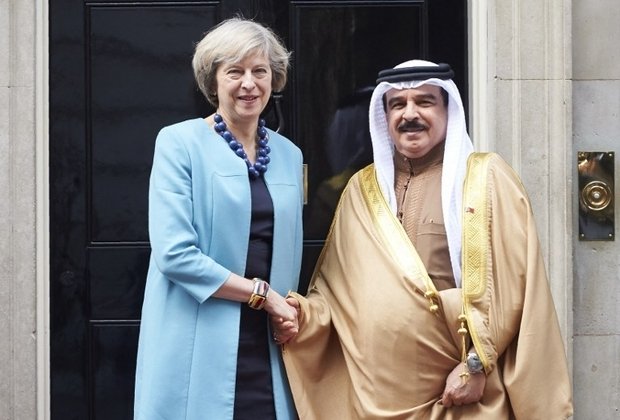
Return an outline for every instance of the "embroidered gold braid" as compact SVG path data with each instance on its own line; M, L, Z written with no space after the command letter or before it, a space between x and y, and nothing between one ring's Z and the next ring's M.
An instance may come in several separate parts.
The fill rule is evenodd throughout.
M490 155L481 153L473 153L468 160L467 176L464 183L463 202L464 206L463 221L462 254L462 269L463 277L462 286L464 296L471 300L484 294L486 283L486 277L489 227L487 195L487 168Z
M462 314L458 317L461 324L459 333L463 338L462 358L465 364L467 351L466 335L469 334L485 369L488 365L488 359L484 353L472 318L472 302L485 293L486 287L488 266L490 226L488 191L488 168L490 159L492 155L488 153L472 153L468 159L467 168L467 173L464 184L463 196L462 239L462 285L463 307ZM469 332L465 327L465 322L467 326Z
M435 314L438 309L436 298L438 292L430 278L418 254L402 226L393 213L380 190L376 177L374 164L368 166L361 171L360 182L363 195L375 223L383 238L383 242L405 273L411 278L422 278L425 285L425 296L429 301L429 310Z

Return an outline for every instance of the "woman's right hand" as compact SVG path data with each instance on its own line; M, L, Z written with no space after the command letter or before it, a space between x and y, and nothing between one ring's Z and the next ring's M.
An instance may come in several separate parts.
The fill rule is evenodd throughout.
M299 312L299 303L292 297L284 298L272 290L271 290L268 296L267 303L264 308L270 315L272 326L274 340L279 344L284 344L296 336L299 330L298 316ZM278 296L274 300L274 307L270 306L270 298L272 293Z
M297 327L297 309L289 304L286 299L274 290L270 288L265 305L263 309L267 311L272 318L276 319L280 318L282 322L287 321L294 322Z
M272 323L272 327L277 337L281 336L287 341L298 333L299 328L298 317L299 304L295 299L287 298L292 300L290 304L285 298L273 289L270 289L263 309L268 312ZM215 297L246 303L253 292L254 281L235 274L232 272L226 281L213 295Z

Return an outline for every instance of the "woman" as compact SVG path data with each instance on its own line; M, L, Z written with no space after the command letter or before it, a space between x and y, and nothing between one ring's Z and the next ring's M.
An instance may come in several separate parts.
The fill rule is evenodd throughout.
M143 307L136 377L135 418L140 420L245 419L292 419L296 416L277 345L270 337L268 318L281 319L294 330L297 312L284 301L283 295L297 287L301 256L302 230L302 158L300 150L284 137L266 128L260 116L274 90L281 90L286 82L289 53L270 30L250 20L233 18L218 25L197 44L193 61L194 72L199 88L216 110L215 114L178 123L162 129L157 138L149 191L149 228L152 251Z

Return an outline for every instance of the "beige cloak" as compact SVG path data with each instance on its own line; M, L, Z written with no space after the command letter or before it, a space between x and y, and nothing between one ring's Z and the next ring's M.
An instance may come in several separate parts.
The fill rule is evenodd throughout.
M463 287L439 291L435 288L409 239L380 192L373 164L359 172L352 178L343 194L306 298L296 295L301 305L300 334L283 348L283 355L300 420L423 419L564 419L572 414L571 390L563 344L546 276L529 200L517 176L498 155L473 154L470 163L463 198ZM467 340L473 342L485 366L487 383L480 403L446 409L440 402L447 376L462 359L463 341L457 330L464 325L468 330Z

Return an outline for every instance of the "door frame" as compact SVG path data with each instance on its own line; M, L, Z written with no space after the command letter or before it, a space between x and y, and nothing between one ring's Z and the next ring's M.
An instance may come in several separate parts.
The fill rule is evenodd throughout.
M47 0L35 0L35 130L36 214L36 329L36 411L38 420L49 420L51 411L50 364L50 252L49 246L50 240L50 220L49 201L50 195L49 180L49 74L49 17Z

